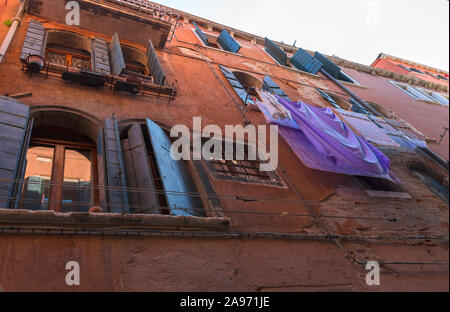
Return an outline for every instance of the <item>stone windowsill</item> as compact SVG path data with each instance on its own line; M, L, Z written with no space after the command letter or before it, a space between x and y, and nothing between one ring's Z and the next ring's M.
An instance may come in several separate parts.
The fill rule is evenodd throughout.
M228 218L209 218L177 216L155 215L117 214L95 213L59 213L52 211L37 211L4 209L0 209L0 225L7 226L27 225L42 226L50 226L64 228L108 229L115 228L125 229L158 230L180 230L195 231L200 230L205 231L227 231L230 221Z
M369 190L365 190L365 193L371 197L384 198L406 199L410 199L414 198L408 193L404 192L393 192L379 191Z

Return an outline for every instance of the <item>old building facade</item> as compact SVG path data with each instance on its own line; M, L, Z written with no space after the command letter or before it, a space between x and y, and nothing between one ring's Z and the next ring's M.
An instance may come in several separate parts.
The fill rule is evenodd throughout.
M11 20L12 26L0 25L0 40L6 48L0 66L0 290L75 291L389 291L448 290L448 134L441 137L449 123L448 85L437 78L423 79L376 65L371 67L288 46L147 1L79 0L80 25L67 25L65 0L10 0L0 14L1 21ZM262 113L250 107L259 100L262 88L290 100L330 109L346 124L389 157L392 171L402 183L309 169L284 137L278 137L278 167L273 173L259 171L260 161L238 161L210 160L174 161L170 156L170 128L183 124L193 131L193 118L201 117L202 127L215 124L224 132L227 125L267 125ZM77 261L81 269L81 285L74 288L65 284L66 262ZM382 267L381 286L366 285L366 262L378 261ZM409 88L422 92L423 98Z

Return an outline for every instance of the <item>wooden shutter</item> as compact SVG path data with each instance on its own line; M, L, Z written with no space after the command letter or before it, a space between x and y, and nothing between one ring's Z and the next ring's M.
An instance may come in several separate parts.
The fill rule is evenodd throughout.
M290 101L291 101L286 93L280 88L278 84L277 84L272 80L270 76L265 76L263 82L263 89L275 94L281 97L285 98Z
M151 40L149 38L148 43L147 49L148 63L148 68L150 75L154 77L154 82L159 85L166 85L166 77L155 50Z
M126 175L127 186L130 188L128 192L130 204L130 213L160 214L159 202L149 161L149 156L146 147L140 124L134 124L128 131L128 138L121 140L124 159L124 164Z
M123 70L126 68L124 59L120 44L120 40L118 34L119 33L114 33L112 40L110 44L110 50L112 73L115 76L120 76Z
M195 187L186 165L183 160L177 161L173 159L170 152L171 146L171 142L165 131L152 121L147 118L147 126L151 142L154 152L163 186L166 193L166 199L172 215L197 216L204 216L204 211L202 207L200 198L197 196L189 196L189 193L197 193Z
M291 59L291 62L297 69L308 72L312 74L317 74L317 73L323 66L323 64L319 61L313 57L304 50L300 48L299 48Z
M315 52L314 58L321 62L323 65L323 69L332 76L337 79L340 79L340 75L341 71L340 67L336 65L331 61L327 58L318 52Z
M200 38L206 46L209 46L209 42L207 37L206 36L201 30L198 26L194 20L193 24L196 29L196 32Z
M26 35L25 36L25 40L22 49L20 58L24 62L29 55L38 55L44 58L45 52L45 29L42 24L34 20L30 20Z
M224 67L220 65L219 66L219 67L235 91L245 104L246 98L247 100L247 104L257 104L249 97L247 97L247 93L243 86L241 84L231 71Z
M128 198L126 190L127 186L126 184L120 140L117 121L114 117L105 119L105 131L104 135L105 143L105 154L104 154L106 166L106 177L107 191L109 202L109 212L114 213L129 213Z
M9 208L11 203L11 197L14 195L17 184L13 181L18 178L22 170L21 160L26 153L27 145L27 131L29 127L28 119L29 117L29 107L20 103L19 101L6 97L0 96L0 208Z
M241 47L239 43L233 38L231 36L226 30L223 30L217 40L217 41L223 49L229 51L229 52L238 53Z
M105 151L104 137L104 133L101 127L98 132L97 141L97 153L98 173L99 195L99 205L106 211L107 203L106 190L105 186L107 186L106 168Z
M111 74L111 70L110 66L108 49L107 42L103 39L97 37L93 39L92 43L91 56L93 71L102 74L109 75Z
M287 64L287 54L280 48L268 38L265 38L265 48L266 52L272 56L280 65L286 66Z

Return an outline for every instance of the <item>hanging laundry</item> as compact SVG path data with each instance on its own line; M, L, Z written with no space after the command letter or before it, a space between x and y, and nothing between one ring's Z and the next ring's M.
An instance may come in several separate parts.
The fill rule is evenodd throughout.
M267 122L279 125L279 132L298 157L307 167L318 170L358 176L364 176L388 179L399 184L399 179L391 172L389 158L363 138L354 132L329 108L316 107L302 102L294 103L275 95L277 102L289 112L291 118L279 119L267 108L268 102L258 103L265 117Z

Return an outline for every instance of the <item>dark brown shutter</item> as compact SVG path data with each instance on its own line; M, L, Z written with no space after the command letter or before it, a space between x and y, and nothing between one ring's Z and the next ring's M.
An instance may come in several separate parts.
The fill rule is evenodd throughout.
M105 142L105 154L104 154L106 166L107 191L109 202L109 212L114 213L129 213L128 198L126 190L127 187L125 177L125 171L123 165L123 161L117 121L114 117L105 119L105 132L104 136Z
M120 44L120 40L118 34L114 33L112 40L110 44L110 50L111 62L112 74L115 76L120 76L120 75L125 68L125 63L123 55Z
M34 20L30 20L27 32L25 36L25 40L22 49L20 59L24 62L29 55L38 55L44 58L45 52L45 29L42 24Z
M147 53L148 59L148 68L150 75L154 77L154 82L159 85L166 85L166 77L159 60L153 45L150 39L148 41Z
M111 74L111 70L110 66L108 49L107 42L103 39L97 37L93 39L92 44L91 54L92 66L94 71L102 74L109 75Z
M161 214L158 199L149 161L148 155L140 124L134 124L128 131L128 138L121 140L124 159L124 164L126 175L126 181L129 188L128 194L130 203L130 213Z
M22 170L21 160L26 152L27 145L27 136L29 112L29 107L16 100L9 98L0 96L0 208L9 208L11 203L11 197L14 195L17 184L14 180L18 178Z

